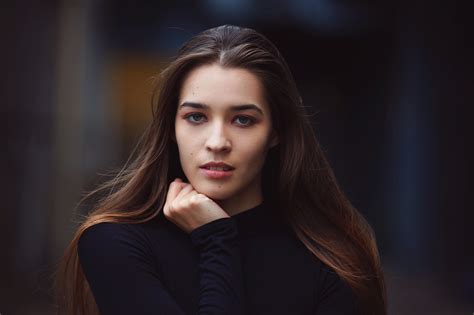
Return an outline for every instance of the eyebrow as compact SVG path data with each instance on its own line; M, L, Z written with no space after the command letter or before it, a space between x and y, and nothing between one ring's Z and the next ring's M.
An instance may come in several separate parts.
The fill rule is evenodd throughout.
M254 110L258 112L263 116L263 112L259 107L254 104L243 104L241 105L237 105L231 106L231 110L234 111ZM209 105L193 102L185 102L180 105L179 109L181 109L184 107L190 107L200 109L208 109Z

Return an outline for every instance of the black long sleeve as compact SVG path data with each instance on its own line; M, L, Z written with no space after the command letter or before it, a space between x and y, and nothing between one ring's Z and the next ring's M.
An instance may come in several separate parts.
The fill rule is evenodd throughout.
M101 223L88 228L80 238L78 248L80 262L102 315L123 314L193 315L197 314L300 315L358 315L355 306L355 296L347 284L331 269L314 256L295 235L279 214L278 206L263 203L229 218L223 218L204 224L188 234L164 217L163 212L148 222L136 224Z
M200 291L199 314L245 314L245 300L241 256L237 228L236 224L232 218L222 218L204 225L192 231L190 235L193 245L199 249L200 257L199 261L200 279Z
M341 279L336 273L336 272L325 265L321 265L319 277L319 283L318 287L321 288L316 301L315 315L321 315L359 314L358 313L356 302L351 288L344 282Z
M133 232L128 225L108 223L102 223L88 228L79 241L78 250L81 265L89 283L97 304L102 315L117 314L165 314L176 315L185 314L184 310L179 306L164 286L159 273L155 270L150 249L146 247L147 240L140 240L141 235ZM197 314L244 314L244 305L243 278L240 255L238 244L238 234L236 225L232 218L222 218L211 222L196 229L190 233L192 244L199 250L200 286L201 291L198 310Z

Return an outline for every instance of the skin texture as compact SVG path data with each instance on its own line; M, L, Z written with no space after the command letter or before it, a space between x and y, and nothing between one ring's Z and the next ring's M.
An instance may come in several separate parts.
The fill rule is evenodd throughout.
M198 226L225 216L219 209L229 216L236 214L257 205L262 202L261 173L268 150L278 144L278 137L272 128L270 108L264 97L263 88L259 79L246 69L223 67L217 64L198 66L187 75L181 87L175 121L175 140L178 146L180 162L184 173L189 182L174 182L170 185L171 195L169 192L165 208L173 210L168 218L187 232ZM235 167L232 176L222 179L206 178L199 166L211 161L221 161ZM255 104L263 113L254 110L232 111L230 107L244 104ZM209 105L209 108L195 108L181 105L186 102ZM173 203L178 198L179 202Z
M186 232L189 233L196 228L211 221L221 218L229 217L229 215L218 205L212 200L203 194L198 193L189 183L183 183L181 179L175 179L170 185L167 196L167 199L163 210L165 217Z

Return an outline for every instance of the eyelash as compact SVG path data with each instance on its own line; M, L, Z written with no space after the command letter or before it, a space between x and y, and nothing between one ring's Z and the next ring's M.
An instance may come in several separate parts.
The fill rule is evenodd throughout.
M239 126L245 127L249 127L256 123L256 119L252 117L248 116L240 115L235 117L238 118L244 118L249 120L249 123L247 124L242 124ZM184 117L184 119L192 124L197 125L201 123L199 122L195 122L188 120L189 117L196 116L205 116L200 113L190 113Z

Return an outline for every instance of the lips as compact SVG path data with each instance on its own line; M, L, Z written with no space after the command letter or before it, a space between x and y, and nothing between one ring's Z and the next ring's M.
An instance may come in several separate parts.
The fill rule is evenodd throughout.
M216 180L223 180L231 177L232 176L234 171L230 169L225 171L226 167L225 166L217 167L210 165L205 166L207 167L201 167L200 169L202 173L206 178Z
M230 165L223 162L209 162L205 164L200 166L200 168L208 169L209 170L228 171L235 169L235 168Z
M234 169L226 166L222 167L223 166L203 166L205 167L201 167L201 168L209 170L227 171L233 170Z

